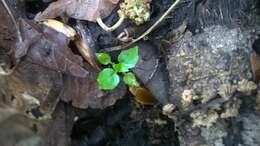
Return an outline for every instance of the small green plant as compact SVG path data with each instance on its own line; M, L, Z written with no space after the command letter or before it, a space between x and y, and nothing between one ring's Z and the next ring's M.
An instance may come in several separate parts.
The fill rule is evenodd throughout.
M129 71L129 69L134 68L138 61L138 47L134 47L127 50L122 51L119 55L117 59L117 63L112 62L111 59L110 55L106 53L96 53L97 60L102 64L108 66L102 70L99 74L97 79L99 88L105 90L111 90L115 89L118 85L120 81L120 77L119 77L118 73L122 73L123 75L123 81L126 85L131 86L138 86L138 83L135 76L132 72Z

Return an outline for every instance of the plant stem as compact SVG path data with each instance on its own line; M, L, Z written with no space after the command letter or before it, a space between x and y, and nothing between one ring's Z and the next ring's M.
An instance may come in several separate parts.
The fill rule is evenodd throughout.
M116 29L122 24L125 18L124 16L120 17L119 19L113 26L109 27L104 23L100 17L98 17L96 21L97 21L98 25L103 29L108 32L114 31Z

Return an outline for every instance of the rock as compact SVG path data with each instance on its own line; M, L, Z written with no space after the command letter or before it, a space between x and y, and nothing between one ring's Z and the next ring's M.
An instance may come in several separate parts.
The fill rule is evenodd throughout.
M252 78L252 74L250 71L250 67L249 54L250 56L249 40L246 39L247 36L242 33L239 29L233 29L229 30L228 28L220 26L215 26L204 29L205 33L199 34L195 36L191 37L187 34L181 42L176 44L171 48L171 52L168 58L168 66L169 74L171 85L171 90L170 92L172 96L170 99L172 103L178 104L180 108L182 108L181 101L181 96L183 92L187 89L192 89L198 95L203 96L205 90L216 92L213 94L217 94L218 89L224 84L230 83L233 84L244 79L250 80Z
M252 30L242 30L238 28L230 29L224 26L213 26L203 29L204 32L193 36L187 33L182 40L171 47L168 57L167 67L169 71L170 86L170 103L175 104L178 110L175 114L177 117L177 123L180 122L179 128L180 140L185 141L180 144L184 146L189 145L201 145L224 146L232 144L242 144L244 141L236 141L235 138L231 139L230 132L239 129L241 133L246 132L235 124L239 124L236 120L241 119L241 109L249 109L244 103L251 99L246 96L254 96L254 92L257 88L256 84L252 81L252 76L250 63L251 43L253 39ZM251 134L251 137L257 138L258 134ZM232 129L227 128L231 122L233 125ZM207 95L212 95L209 99ZM193 91L187 94L187 91ZM191 134L187 131L193 131ZM254 142L250 141L252 146ZM187 104L182 104L186 101ZM196 130L198 133L194 134Z
M139 59L137 64L133 71L136 75L139 80L145 85L145 87L149 89L159 102L166 104L168 101L168 88L169 84L167 80L167 75L164 64L160 60L160 55L156 47L156 46L151 43L142 42L142 43L137 44L139 48Z

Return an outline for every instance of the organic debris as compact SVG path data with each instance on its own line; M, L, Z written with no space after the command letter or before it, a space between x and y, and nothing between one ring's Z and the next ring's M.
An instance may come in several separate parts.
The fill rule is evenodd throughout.
M101 70L101 68L98 62L97 61L95 54L96 54L97 46L95 43L95 41L93 39L93 35L92 35L87 27L83 27L82 23L79 21L77 21L76 25L76 29L78 33L77 39L76 37L74 44L75 43L76 45L78 50L82 56L91 66L97 70Z
M54 19L46 19L48 20L44 20L42 23L47 26L57 31L57 32L61 32L62 33L66 36L71 39L75 39L74 38L76 35L76 31L74 29L67 25L61 22Z
M73 54L70 48L68 48L69 39L62 33L56 31L49 27L43 26L38 25L31 21L27 20L21 20L21 30L24 37L24 42L17 44L20 46L15 52L17 60L22 57L26 56L27 60L31 62L48 68L56 71L80 77L85 77L88 73L82 66L82 60L80 56Z
M62 101L69 102L67 103L72 102L72 105L75 107L84 109L89 107L94 108L100 108L102 109L112 105L119 99L121 99L126 93L126 88L123 84L119 84L117 88L115 90L109 91L103 91L99 89L97 79L98 75L98 71L97 71L87 64L86 67L89 72L89 74L84 78L83 78L72 76L67 75L63 80L64 86L63 88L60 96Z
M55 18L64 14L68 15L70 17L81 20L85 20L89 21L96 22L97 18L104 18L108 16L116 6L119 0L83 0L79 1L71 0L60 0L53 2L42 12L38 13L34 19L37 21L40 21L51 18Z
M62 77L59 73L36 64L34 64L26 61L21 63L10 76L1 77L2 83L5 83L5 87L1 89L1 92L7 92L6 98L7 100L3 103L14 110L18 113L34 119L45 120L51 118L51 114L56 109L56 105L59 101L58 97L62 87Z
M131 86L130 88L129 86L129 90L132 94L133 96L134 94L134 99L138 102L144 105L154 105L156 101L155 98L152 93L148 90L142 87Z

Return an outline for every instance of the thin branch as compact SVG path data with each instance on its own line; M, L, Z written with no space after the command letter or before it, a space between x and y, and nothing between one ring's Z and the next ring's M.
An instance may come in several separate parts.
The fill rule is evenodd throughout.
M181 0L176 0L168 9L153 25L140 36L136 39L135 39L131 42L125 46L123 47L126 48L137 42L142 39L146 36L153 31L153 29L157 27L166 17L177 5Z
M168 14L169 16L169 14L177 5L181 0L176 0L168 9L155 23L140 36L136 39L134 39L129 43L123 46L122 45L109 48L106 48L105 51L108 52L118 51L126 48L137 42L142 39L156 28L159 24L160 23L165 19Z
M19 27L10 9L5 0L1 0L2 3L10 16L12 21L13 22L15 26L17 31L17 35L19 42L22 42L23 39L22 38L21 32Z

